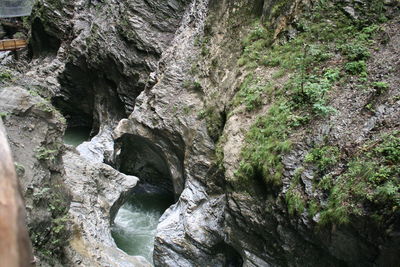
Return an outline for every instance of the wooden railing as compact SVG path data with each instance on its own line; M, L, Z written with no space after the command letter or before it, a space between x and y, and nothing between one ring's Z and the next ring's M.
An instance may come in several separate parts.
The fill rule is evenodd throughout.
M14 51L19 49L24 48L28 45L27 44L26 40L20 39L10 39L6 40L0 40L0 51Z
M0 267L31 267L33 258L30 241L25 223L25 210L22 195L19 186L14 167L14 163L1 118L0 119Z

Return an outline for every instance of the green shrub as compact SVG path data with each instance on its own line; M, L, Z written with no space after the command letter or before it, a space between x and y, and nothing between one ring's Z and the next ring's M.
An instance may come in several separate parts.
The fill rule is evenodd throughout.
M375 88L378 95L379 95L388 90L389 86L388 83L384 82L374 82L370 85L372 85L374 89Z
M400 209L400 182L398 178L400 174L400 139L398 132L394 132L390 135L385 135L378 141L367 144L361 149L362 154L348 163L348 169L326 188L330 190L327 205L322 207L321 216L321 224L334 223L346 223L350 222L352 216L360 216L365 214L365 207L368 207L370 217L381 220Z
M54 184L50 185L45 183L41 189L33 193L33 201L36 207L46 208L51 217L49 221L45 221L39 224L32 222L28 225L31 240L36 252L41 256L45 257L50 262L56 258L61 259L64 253L63 249L68 243L70 232L68 228L68 223L69 219L68 214L69 205L70 201L66 192L62 185Z
M306 204L306 203L302 195L299 191L293 189L289 189L286 194L285 197L287 204L288 210L290 215L299 214L300 214L305 210Z
M59 151L56 149L49 149L45 147L41 146L42 147L38 147L35 151L36 152L35 157L39 160L54 160L57 155L58 155Z
M311 150L305 157L305 162L311 163L315 164L315 165L320 173L326 172L329 168L333 167L338 161L340 153L339 154L339 149L335 146L321 146L323 147L318 147Z
M352 42L354 43L349 43L345 44L340 47L341 52L347 57L349 61L355 61L366 60L370 57L370 53L368 47L361 42Z
M367 76L367 66L365 62L366 61L361 60L359 61L350 62L346 63L345 68L346 72L353 75Z
M10 72L6 71L2 72L0 72L0 82L7 82L11 81L13 76L12 75Z

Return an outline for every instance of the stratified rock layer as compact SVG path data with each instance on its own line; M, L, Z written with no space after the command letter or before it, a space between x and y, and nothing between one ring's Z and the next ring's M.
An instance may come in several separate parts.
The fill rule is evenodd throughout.
M31 220L38 225L38 210L43 210L43 222L49 221L49 212L34 206L32 196L41 194L48 180L61 180L68 190L67 204L72 221L72 238L65 255L70 265L139 266L148 264L139 257L129 257L116 248L109 231L109 220L137 180L131 175L145 173L144 179L174 193L178 201L161 217L157 231L154 254L155 266L374 266L391 266L398 258L398 215L394 214L393 219L382 233L374 232L364 217L347 226L318 227L319 216L310 217L306 212L290 214L285 196L298 168L304 168L299 179L306 198L323 201L322 194L314 194L312 187L316 169L303 161L313 146L329 138L351 155L351 145L360 145L377 131L398 129L399 101L398 73L399 41L398 21L386 23L384 32L391 37L371 53L369 74L377 81L387 76L390 92L377 99L375 110L365 111L369 93L352 87L353 83L336 85L330 105L338 111L327 119L316 118L309 127L290 136L294 144L289 151L279 156L282 166L281 186L273 188L254 175L248 191L238 186L235 174L240 164L247 133L258 117L267 113L276 99L267 97L260 99L260 109L247 110L244 104L237 101L237 94L248 73L258 77L260 82L277 81L272 90L281 90L292 73L278 73L278 68L258 65L255 58L252 70L238 64L245 38L252 27L251 20L269 22L274 43L294 39L301 29L300 13L313 7L314 1L299 0L287 1L260 0L214 1L201 0L185 1L148 1L134 0L123 2L113 1L78 1L66 4L59 1L42 1L36 7L32 19L31 66L19 83L35 90L32 97L23 88L5 89L0 94L1 103L10 96L11 101L1 111L13 113L6 122L17 161L29 166L22 181L27 197ZM59 121L59 116L37 93L50 99L65 115L69 126L86 126L92 128L92 141L83 144L76 150L69 147L65 153L58 144L66 124ZM361 18L366 1L331 1L353 20ZM385 0L388 9L395 10L398 3ZM131 174L121 174L103 162ZM345 169L343 164L337 167L339 172Z

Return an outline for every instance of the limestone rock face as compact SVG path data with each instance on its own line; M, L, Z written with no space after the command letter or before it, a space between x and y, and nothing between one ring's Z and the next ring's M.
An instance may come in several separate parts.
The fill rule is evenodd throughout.
M62 135L65 125L60 120L60 114L55 111L48 102L38 96L33 96L25 89L21 87L7 87L0 89L0 103L1 101L0 111L6 114L5 121L5 126L9 134L9 139L13 152L15 161L21 165L25 172L24 179L20 180L24 192L37 186L45 179L50 176L50 170L61 172L59 166L55 163L48 165L42 165L36 161L43 147L51 146L55 148L58 145L62 145ZM60 151L54 151L51 156L56 158Z
M13 154L13 158L23 195L25 199L27 214L27 222L34 247L40 246L44 250L51 247L50 243L55 241L56 237L52 235L51 227L54 227L52 217L54 214L49 208L51 198L49 192L50 187L55 186L63 173L63 169L61 156L62 152L62 136L65 125L60 114L54 109L48 101L22 87L13 86L15 87L4 87L0 88L0 109L4 117L4 124L8 134L8 138ZM67 200L58 208L68 207L68 191L60 190L58 195L60 199ZM42 260L42 251L34 251L34 255ZM58 264L58 259L55 259L54 264ZM56 248L53 253L57 254ZM62 189L59 183L59 189Z
M328 139L341 147L348 155L377 131L388 128L398 129L399 105L399 86L398 63L400 42L398 22L386 25L387 42L371 53L369 74L376 82L386 77L391 91L383 97L377 98L375 110L366 111L366 103L373 93L353 88L356 77L348 83L338 84L330 103L338 112L325 120L317 119L306 130L293 133L293 147L279 158L282 164L282 184L277 191L258 179L251 180L252 195L236 185L235 174L241 161L241 153L247 133L258 117L266 114L276 99L272 97L261 97L261 108L250 111L237 100L241 85L250 73L265 83L275 79L276 86L269 89L279 91L290 77L274 67L259 66L250 70L238 64L246 38L251 30L251 21L270 21L272 41L285 43L304 30L298 20L303 10L312 7L315 1L301 0L285 1L259 0L218 1L214 0L168 0L88 1L80 0L67 3L63 1L39 1L34 9L28 67L21 67L22 73L15 82L19 87L0 88L0 112L6 112L5 122L16 161L24 165L20 171L31 227L44 233L54 214L46 208L43 194L60 186L63 203L70 219L70 238L63 255L67 266L149 266L143 258L128 256L116 247L110 235L110 224L116 211L139 179L174 194L176 201L161 217L157 230L153 262L157 266L357 266L390 265L398 259L399 232L397 215L390 221L384 238L380 238L363 219L352 225L318 229L320 214L310 217L307 213L289 214L285 196L298 168L305 169L298 178L306 199L315 198L322 201L325 195L313 191L316 169L304 163L304 158L314 145ZM85 142L76 149L62 145L62 136L67 123L69 127L84 126L92 128L91 142ZM341 4L345 15L354 20L363 13L367 1L330 1ZM5 64L10 61L10 54L3 54L0 59ZM65 122L51 104L57 107L66 117ZM339 164L335 172L343 172L347 166ZM386 5L393 7L396 1L385 1Z
M239 40L245 38L246 31L235 30L241 22L239 18L238 25L232 23L236 17L247 13L268 18L269 10L258 10L259 6L270 7L274 1L260 1L256 3L245 1L231 3L210 1L208 10L213 16L205 30L213 33L211 38L202 48L203 64L196 61L199 48L189 37L198 24L201 33L204 28L196 12L202 5L201 1L192 4L191 24L185 24L185 17L170 48L164 52L156 78L157 83L149 90L145 90L138 97L133 112L127 120L122 120L113 135L117 140L128 133L144 137L162 150L173 174L174 181L184 180L184 188L178 202L167 211L161 219L157 232L154 258L157 266L203 266L207 261L218 266L230 263L247 266L286 266L362 264L369 265L382 262L382 257L391 251L397 241L391 237L382 243L381 251L372 241L372 236L362 232L364 222L347 227L319 230L316 224L318 217L311 219L305 214L299 214L293 217L288 214L287 205L283 197L296 169L302 166L301 160L308 153L311 142L319 142L327 133L335 140L342 140L341 144L355 142L363 142L377 120L392 121L398 112L397 104L379 108L373 117L361 115L363 94L353 93L352 98L347 97L350 91L334 99L332 105L340 111L329 120L313 125L312 137L306 138L281 158L284 165L283 186L277 194L261 184L254 184L256 194L252 195L235 189L231 191L228 185L233 179L239 163L241 147L245 141L245 134L258 117L268 111L269 103L256 112L243 113L243 106L233 107L231 102L247 72L237 67L237 60L241 53ZM204 99L213 109L214 114L222 123L220 144L224 153L223 164L225 171L222 175L214 170L215 157L212 152L215 148L211 138L212 134L192 111L198 112L205 108ZM285 11L287 16L276 18L276 39L287 30L289 37L296 33L290 31L289 24L299 16L301 9L309 5L311 1L293 1L293 5ZM306 168L301 177L306 192L311 197L313 193L312 186L315 174L312 168ZM396 33L391 39L393 43L381 49L382 54L389 48L393 54L399 54L393 49L398 41ZM265 73L257 69L266 81L273 79L276 69ZM197 78L201 83L201 93L189 84ZM190 69L198 68L194 79L188 71L190 62ZM182 176L176 171L181 165L184 171ZM388 64L394 66L392 58L386 57ZM381 56L376 54L371 61L376 62ZM225 109L231 112L229 116L224 115ZM333 120L337 128L329 127ZM396 228L391 221L390 229ZM391 77L393 84L397 78ZM396 93L399 86L394 86ZM350 99L356 100L353 105ZM280 83L286 82L283 78ZM218 250L221 245L224 249Z
M174 188L175 195L180 196L178 202L165 212L161 219L157 231L154 258L155 266L222 266L225 261L225 255L223 250L219 251L217 247L224 243L223 236L223 226L225 203L225 196L219 188L212 188L206 185L212 183L212 161L214 145L207 133L205 123L196 119L202 107L202 92L185 88L184 84L192 80L189 71L192 63L200 52L198 48L194 46L195 40L202 34L208 6L208 1L193 1L189 6L175 37L170 46L164 53L159 64L156 77L157 83L149 90L145 90L136 100L136 105L133 112L128 119L122 120L114 131L114 138L117 140L128 134L141 136L158 147L163 152L165 160L169 166Z
M67 248L63 252L63 258L47 262L47 258L42 256L43 250L34 251L41 266L53 265L84 266L151 266L144 258L129 256L117 248L111 236L110 225L112 215L111 210L115 213L138 181L137 177L125 175L103 163L94 163L83 158L75 148L69 146L65 147L62 142L62 136L65 125L60 114L44 99L21 87L6 87L0 89L0 109L5 118L5 125L9 133L8 137L13 151L14 159L22 189L26 202L28 214L28 223L35 247L42 249L47 249L46 242L54 242L54 239L36 239L40 235L53 237L55 229L59 224L54 225L55 220L65 220L65 231L69 232L68 236L55 236L55 238L65 238ZM54 209L58 210L65 208L65 217L55 217ZM29 258L26 264L30 264L33 258ZM20 223L25 222L22 218Z
M63 156L65 171L64 182L67 187L73 189L71 192L71 203L69 211L73 231L70 241L70 247L67 251L67 256L74 266L84 265L89 266L99 265L104 266L151 266L144 258L129 256L117 248L111 235L110 226L110 213L114 204L134 187L138 181L138 178L122 174L106 164L90 162L81 157L75 149L69 148ZM117 210L120 207L113 207Z
M144 88L149 78L149 74L155 70L160 56L174 36L187 2L182 0L156 1L148 1L130 0L123 3L116 1L76 1L68 3L44 1L38 3L33 12L32 38L30 51L38 65L53 65L59 82L61 86L53 86L53 103L68 115L73 124L86 124L98 129L101 124L121 118L132 111L135 99ZM53 56L50 64L43 63L43 55L50 59L49 54ZM57 47L47 47L48 43L55 45ZM39 72L46 72L42 68Z

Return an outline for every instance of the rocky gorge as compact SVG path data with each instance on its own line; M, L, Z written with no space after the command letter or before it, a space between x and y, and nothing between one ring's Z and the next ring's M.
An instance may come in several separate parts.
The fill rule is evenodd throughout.
M30 47L16 58L10 53L0 53L0 115L5 125L26 204L28 226L38 266L396 266L400 259L400 136L399 132L400 94L400 3L395 0L354 1L350 0L168 0L88 1L38 0L31 16L23 21ZM158 221L154 244L153 262L140 255L129 255L117 247L110 231L118 211L143 184L175 199ZM63 139L66 129L87 128L88 140L75 147L64 143Z

